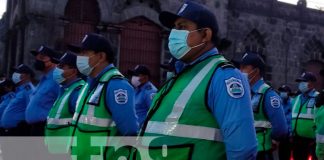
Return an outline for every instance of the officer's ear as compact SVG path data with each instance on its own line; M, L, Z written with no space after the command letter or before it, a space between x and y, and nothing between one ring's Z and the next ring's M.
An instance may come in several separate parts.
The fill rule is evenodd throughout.
M205 28L203 32L204 33L203 38L203 42L210 42L212 39L212 30L209 28Z
M315 88L315 83L317 82L313 82L311 80L308 84L308 88L313 89L311 88Z
M27 79L29 75L30 74L22 73L21 74L20 79L23 80Z
M106 61L107 56L105 52L100 52L96 53L99 54L100 58L99 62L100 60L100 62L105 61Z
M261 75L261 71L260 68L256 68L256 73L259 75Z
M73 68L73 75L77 75L78 77L79 72L77 68Z

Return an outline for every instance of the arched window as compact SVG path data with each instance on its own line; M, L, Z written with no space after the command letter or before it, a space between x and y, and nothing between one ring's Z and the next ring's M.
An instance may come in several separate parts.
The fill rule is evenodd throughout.
M246 37L244 40L244 44L246 51L250 51L258 53L262 55L265 48L265 44L263 36L255 29L253 29Z
M322 43L317 39L313 35L312 39L311 39L305 44L304 53L305 55L301 58L305 61L306 60L324 60L324 47Z
M258 30L254 29L245 37L243 44L245 48L245 51L249 51L260 54L260 55L264 60L266 64L264 76L265 80L270 81L272 80L272 74L271 76L272 69L271 65L267 65L267 58L265 54L265 48L266 46L264 40L264 36L260 34L260 33Z
M85 34L91 32L95 32L97 24L100 22L100 11L97 0L69 0L66 6L65 11L65 19L67 20L67 24L65 24L64 29L64 41L65 45L68 44L79 44Z

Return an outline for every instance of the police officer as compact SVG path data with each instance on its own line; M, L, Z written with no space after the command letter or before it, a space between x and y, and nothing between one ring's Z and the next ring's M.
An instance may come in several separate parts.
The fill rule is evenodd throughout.
M80 90L85 83L80 77L80 74L77 68L76 63L77 56L71 52L67 52L61 57L57 66L53 72L53 78L60 86L60 90L59 95L50 111L47 119L47 123L45 132L46 138L46 143L50 152L53 153L67 153L69 147L70 137L72 133L69 126L72 122L72 118L75 111L76 102L79 94ZM62 138L55 138L60 137Z
M4 112L1 120L2 124L2 125L6 130L6 135L11 136L28 136L30 133L29 127L26 122L25 119L25 114L26 108L30 100L30 96L34 90L34 86L31 82L31 80L34 76L34 73L32 69L26 65L22 64L14 68L14 72L12 75L12 80L15 84L16 85L15 96L10 102Z
M298 82L298 88L301 93L293 100L292 105L292 119L293 141L293 156L295 160L302 160L307 159L311 155L315 158L315 130L314 117L315 99L319 93L314 89L316 78L313 73L309 72L305 72L295 81Z
M135 95L136 113L138 117L139 126L141 126L144 121L146 118L147 113L149 109L153 98L157 91L156 87L150 82L150 75L151 77L150 71L146 66L142 65L137 65L133 70L129 70L128 72L131 77L131 83L135 88Z
M69 46L73 51L81 53L77 56L77 67L82 74L88 76L88 80L81 92L76 107L76 111L73 117L72 125L76 126L73 133L77 140L77 146L72 146L72 155L76 155L78 159L88 159L93 155L99 156L99 158L107 157L105 158L110 159L110 149L106 149L104 155L99 151L104 148L90 146L91 137L97 137L104 136L99 141L106 142L105 138L118 135L136 135L138 130L137 117L135 111L135 106L134 89L113 64L114 60L114 54L110 44L102 35L92 33L85 36L80 47L74 46Z
M52 106L58 95L59 90L59 86L53 79L53 72L56 66L56 64L52 62L60 58L60 54L52 49L42 45L37 51L31 51L32 55L34 55L36 60L34 64L35 69L42 72L43 75L40 81L35 90L32 94L30 101L26 109L26 119L27 123L31 125L31 136L44 136L44 128L46 124L46 120L48 113Z
M283 85L279 87L278 91L281 98L281 103L283 107L286 119L288 130L288 136L291 137L292 133L291 124L291 120L292 116L291 111L292 110L291 105L292 105L291 103L292 99L290 98L291 92L291 91L290 87L286 85ZM280 141L279 150L279 159L282 160L290 160L291 149L290 144L289 138L287 138Z
M252 105L254 116L254 125L256 129L257 136L258 142L258 152L257 159L264 160L273 159L272 154L272 138L276 141L286 138L288 133L288 129L283 109L278 94L274 91L270 85L266 84L262 78L264 74L265 64L261 56L255 53L251 52L247 52L243 55L241 63L240 69L247 77L249 81L251 87L252 99Z
M149 147L149 158L154 159L227 159L253 159L256 153L256 139L251 108L249 88L247 81L243 77L239 70L235 69L223 56L219 54L215 46L217 39L218 26L214 14L202 5L191 1L186 1L179 10L177 14L163 11L159 16L160 22L165 26L171 29L168 46L172 56L178 60L175 65L177 74L166 83L154 97L151 108L142 127L140 135L143 139L142 144ZM147 136L157 136L149 144L145 143Z
M14 89L15 91L14 83L10 80L5 78L5 79L2 80L0 84L0 89L2 90L3 94L3 95L0 99L0 120L1 120L3 114L6 108L10 102L15 96ZM0 125L1 135L5 135L5 131L2 126L2 122L0 121Z
M324 90L322 90L318 96L316 100L315 120L316 128L316 155L319 160L324 159ZM324 79L324 70L321 70L320 74Z

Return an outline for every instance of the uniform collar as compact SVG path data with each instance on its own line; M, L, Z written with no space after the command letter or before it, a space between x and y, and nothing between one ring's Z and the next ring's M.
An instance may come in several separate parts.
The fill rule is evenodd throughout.
M10 91L12 92L9 92L0 98L3 99L7 99L13 95L14 95L14 92Z
M309 94L308 92L307 97L316 97L318 93L317 92L315 89L311 89L313 90L309 91ZM303 94L302 94L303 96L305 95Z
M70 86L76 82L81 80L81 78L76 78L76 79L66 84L62 85L63 88L66 89L70 87Z
M138 86L138 90L142 90L146 88L146 87L151 85L150 81L147 82L143 84L139 87Z
M251 88L254 93L258 93L259 89L261 86L261 85L265 83L263 79L264 78L262 78L258 80Z
M195 64L213 55L215 55L219 54L217 48L212 48L212 49L204 53L199 57L192 62L190 63L186 63L180 60L176 62L176 69L177 73L181 72L183 69L187 67Z
M46 74L45 75L46 79L52 78L53 76L53 74L55 67L53 68Z
M24 82L26 83L19 85L21 86L18 86L16 90L18 91L22 90L32 82Z
M93 81L97 80L105 73L110 69L114 67L114 65L112 64L110 64L104 68L95 78L90 78L92 77L88 76L88 82L92 83Z

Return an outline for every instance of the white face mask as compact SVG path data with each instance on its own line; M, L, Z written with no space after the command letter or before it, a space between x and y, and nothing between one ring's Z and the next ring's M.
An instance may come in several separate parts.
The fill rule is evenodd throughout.
M91 57L85 56L77 56L77 67L79 71L83 74L87 76L89 76L94 68L95 67L99 64L99 62L93 67L90 66L89 61L89 60L92 56Z
M20 82L21 80L21 74L19 73L14 72L12 76L12 81L16 84Z
M136 76L132 76L131 80L131 84L135 87L137 88L141 83L139 80L140 80L140 77Z

